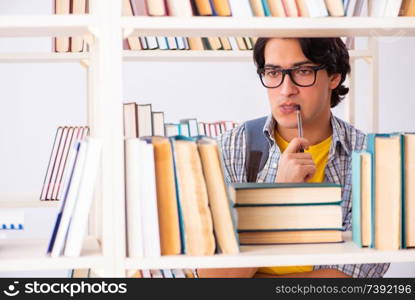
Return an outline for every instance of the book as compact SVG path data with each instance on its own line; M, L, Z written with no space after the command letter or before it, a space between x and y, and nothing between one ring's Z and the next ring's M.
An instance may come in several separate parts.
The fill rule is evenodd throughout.
M343 242L342 231L340 230L291 230L287 231L267 231L239 232L239 240L241 245L260 245L283 244L291 244L314 243L328 243Z
M374 221L372 234L374 237L374 248L381 250L396 250L401 247L402 211L402 136L398 134L397 135L383 134L368 134L367 151L371 153L373 161L372 166L372 172L373 176L372 183L372 203L374 211Z
M387 17L397 17L399 14L402 2L402 0L388 0L387 4L386 4L384 16Z
M218 252L226 254L235 254L239 252L238 240L236 230L236 222L235 217L232 212L232 201L228 194L222 168L218 146L216 140L204 137L198 140L197 144L202 164L208 195L209 205L213 221L214 231Z
M342 209L340 205L292 205L290 206L236 206L238 224L237 228L238 232L247 231L291 230L321 229L342 230Z
M46 200L46 196L49 184L50 184L50 180L51 176L54 166L55 163L58 150L62 136L63 132L63 127L58 127L55 136L52 148L51 153L48 164L40 196L40 200Z
M236 205L249 205L253 206L258 205L300 205L323 204L339 204L341 201L341 185L330 183L231 183L229 188L231 196Z
M156 178L157 198L157 204L160 233L160 246L162 255L173 255L181 253L181 239L179 219L174 172L173 155L169 139L160 137L154 137L151 139L154 149L155 171Z
M168 14L171 16L193 16L192 8L190 2L190 0L166 0Z
M284 8L285 6L286 15L289 17L298 17L299 15L299 14L296 2L295 0L283 0Z
M251 9L253 13L253 16L260 17L265 17L265 12L263 7L262 0L248 0L250 1Z
M181 119L179 123L187 125L188 130L188 134L186 134L182 132L180 133L186 136L193 137L195 137L199 135L198 128L198 124L197 119L193 118L189 118L187 119Z
M138 137L152 136L152 127L153 129L152 120L152 105L150 104L137 104L138 125Z
M152 127L153 125L152 131L152 135L155 136L165 136L164 125L164 112L152 112Z
M142 168L143 176L140 182L142 185L142 193L140 198L142 213L143 238L144 242L144 257L158 257L161 255L160 242L160 232L159 225L158 210L155 169L154 148L149 139L140 139L139 147L142 147L142 156L140 162L140 167Z
M194 0L197 11L197 14L201 16L212 16L213 14L213 12L210 1L208 0Z
M165 123L165 135L168 137L175 136L179 135L179 130L180 125L179 124L171 123Z
M253 13L249 1L233 0L229 0L229 4L231 9L232 15L234 17L252 17L253 15Z
M55 37L53 43L54 47L54 52L69 52L70 50L70 37ZM70 0L54 0L54 14L61 15L66 15L70 14L70 9L71 5Z
M201 162L197 147L196 142L190 139L180 137L176 137L172 142L172 146L175 162L178 197L182 214L182 219L184 228L183 237L185 253L191 255L213 255L215 250L215 242L213 232L212 216L208 206L208 195Z
M142 222L143 217L142 216L143 211L141 207L142 206L143 188L142 182L145 175L142 165L143 156L142 149L139 144L143 142L136 138L129 138L125 140L125 176L126 184L125 188L126 204L126 221L127 243L127 257L144 257L144 243L143 232L144 230Z
M66 126L63 129L62 135L59 143L55 159L53 165L51 176L48 185L46 193L46 197L45 200L53 200L52 193L53 190L56 182L59 168L61 161L62 158L64 154L65 148L67 145L67 140L70 128Z
M80 256L83 244L87 231L88 217L94 194L94 190L100 164L102 141L97 138L88 137L85 141L87 148L84 167L82 171L82 177L77 196L76 204L73 211L68 231L64 251L64 255L74 257Z
M415 16L415 0L403 0L402 4L400 9L399 16Z
M415 180L415 133L405 133L404 136L404 171L405 175L404 186L404 221L404 248L411 247L415 247L415 187L413 183Z
M271 16L276 17L286 17L286 15L284 7L282 0L268 0L268 6L270 10Z
M232 14L230 6L228 0L212 0L213 6L217 16L231 16Z
M86 0L72 0L72 4L71 13L75 15L85 14L87 9ZM75 36L70 38L70 39L71 52L82 52L84 49L84 41L82 37L83 36Z
M123 106L124 134L124 138L131 138L138 137L138 118L137 105L134 101L129 103L124 103Z
M65 242L71 219L76 204L79 188L81 183L81 179L86 157L87 147L86 141L82 141L75 144L72 151L76 151L75 164L69 178L69 184L64 196L63 201L61 200L59 212L57 215L53 231L49 243L47 253L54 257L62 255L65 246Z
M345 10L344 5L342 0L325 0L325 4L326 6L330 16L336 17L340 17L345 15Z
M385 11L387 4L388 0L369 0L368 4L368 8L369 16L374 17L381 17L385 15Z
M149 16L166 16L167 14L165 2L164 0L146 0L148 13Z

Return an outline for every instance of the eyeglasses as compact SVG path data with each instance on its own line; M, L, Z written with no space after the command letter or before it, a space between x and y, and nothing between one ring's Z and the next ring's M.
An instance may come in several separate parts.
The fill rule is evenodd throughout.
M296 85L302 87L307 87L311 86L315 84L317 71L325 68L325 65L321 65L319 66L300 66L292 68L286 69L271 67L258 68L257 72L264 87L269 88L276 88L280 86L284 81L285 75L288 74L292 82Z

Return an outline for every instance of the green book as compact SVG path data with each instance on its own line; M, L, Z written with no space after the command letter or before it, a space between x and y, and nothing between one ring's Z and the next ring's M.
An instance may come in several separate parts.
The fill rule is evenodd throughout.
M333 183L231 183L229 188L231 197L237 207L240 206L281 206L304 205L312 205L341 204L341 185Z

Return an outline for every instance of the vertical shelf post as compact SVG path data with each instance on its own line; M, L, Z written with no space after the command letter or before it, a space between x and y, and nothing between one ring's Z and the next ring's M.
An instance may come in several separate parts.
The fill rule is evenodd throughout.
M90 66L88 72L88 94L90 103L88 116L90 124L91 136L101 138L103 143L101 169L98 186L100 201L97 201L97 209L101 217L94 218L100 223L102 232L101 246L106 263L100 271L102 276L117 277L123 277L125 273L123 265L125 254L125 230L124 207L124 153L123 130L122 95L122 40L121 17L121 0L90 0L90 12L94 22L92 30L95 36L94 42L90 46Z

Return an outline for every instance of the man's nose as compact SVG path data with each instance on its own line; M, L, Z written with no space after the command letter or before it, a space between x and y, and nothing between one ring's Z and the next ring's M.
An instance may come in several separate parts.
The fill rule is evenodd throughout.
M283 82L280 87L280 93L284 96L290 96L298 93L298 88L291 79L291 78L287 73L286 75Z

